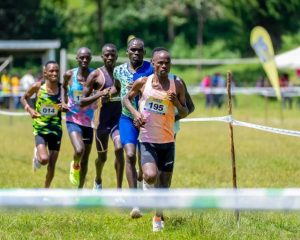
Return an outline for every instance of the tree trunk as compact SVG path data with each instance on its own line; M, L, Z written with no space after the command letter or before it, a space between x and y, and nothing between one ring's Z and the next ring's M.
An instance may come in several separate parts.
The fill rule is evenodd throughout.
M201 52L203 44L203 39L204 23L204 17L201 10L197 10L197 39L196 38L198 48L199 48Z
M97 20L98 32L97 36L99 45L101 48L104 44L104 40L103 25L103 0L96 0L97 8Z
M175 27L173 22L171 18L172 18L171 16L167 16L168 24L168 38L170 42L173 42L175 38Z

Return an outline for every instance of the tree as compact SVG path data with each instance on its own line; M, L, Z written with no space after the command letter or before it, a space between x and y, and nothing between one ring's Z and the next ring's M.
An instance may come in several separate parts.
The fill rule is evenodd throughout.
M97 9L97 30L98 42L100 46L104 45L104 39L103 22L103 0L94 0L96 1Z
M299 28L300 24L299 21L295 21L295 19L299 19L300 15L299 9L300 7L300 0L287 0L283 1L279 0L266 1L262 0L221 0L221 4L223 7L225 13L225 17L229 19L234 29L235 33L232 37L231 44L242 51L245 55L254 54L249 43L250 33L253 28L258 25L265 27L269 32L273 42L275 49L279 49L281 44L281 35L287 32L294 31Z
M38 21L37 17L37 13L39 9L40 5L40 1L38 0L11 1L11 0L0 0L0 20L1 24L0 33L1 39L26 39L31 38L32 34L33 28L32 26L36 26Z

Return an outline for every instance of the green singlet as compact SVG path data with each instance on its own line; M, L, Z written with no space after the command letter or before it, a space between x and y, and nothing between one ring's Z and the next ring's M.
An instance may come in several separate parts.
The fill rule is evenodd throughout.
M61 111L58 105L61 101L60 92L60 83L59 86L59 90L58 94L54 95L47 94L46 85L47 84L43 83L40 88L37 94L37 98L35 106L35 110L41 115L32 121L33 125L33 131L34 135L43 135L52 134L56 135L60 137L62 136Z

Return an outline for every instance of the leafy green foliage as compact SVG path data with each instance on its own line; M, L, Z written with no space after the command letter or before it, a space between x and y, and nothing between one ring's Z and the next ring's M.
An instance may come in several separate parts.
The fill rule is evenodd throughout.
M300 46L300 31L296 32L298 33L292 34L286 34L282 35L282 44L281 51L284 52L284 51L288 51L295 48Z

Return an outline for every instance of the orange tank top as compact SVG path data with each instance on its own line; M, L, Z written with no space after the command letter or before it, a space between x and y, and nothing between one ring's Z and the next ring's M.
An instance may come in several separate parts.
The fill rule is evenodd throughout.
M157 143L165 143L174 142L174 132L173 127L175 119L175 107L173 103L167 99L167 91L161 90L157 90L152 87L152 80L154 75L152 73L147 79L143 93L140 100L140 104L139 108L145 119L145 123L144 127L140 128L140 133L139 138L140 142ZM169 79L170 83L170 87L169 90L176 91L175 83L173 79Z

